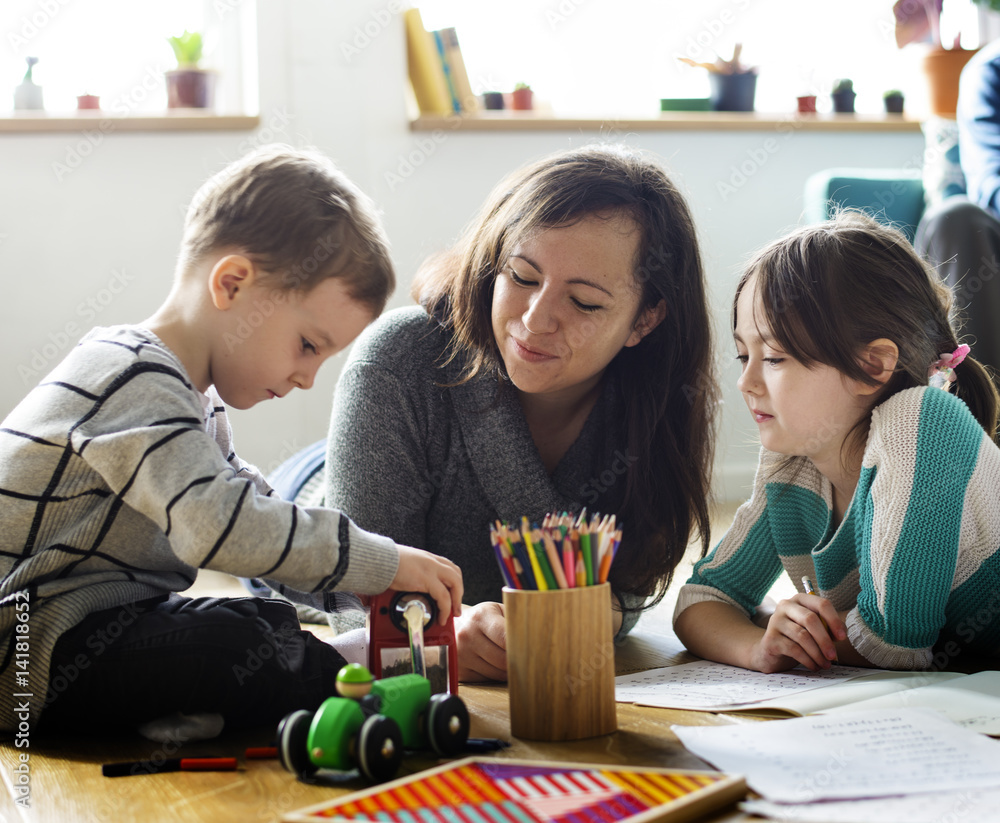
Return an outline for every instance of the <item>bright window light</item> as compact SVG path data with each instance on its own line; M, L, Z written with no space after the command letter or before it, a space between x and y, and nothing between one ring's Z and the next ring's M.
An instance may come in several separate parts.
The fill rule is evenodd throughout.
M5 0L0 5L0 32L4 38L0 53L0 112L13 109L13 91L25 75L28 55L40 58L33 71L34 82L42 86L46 111L64 114L77 108L77 96L87 93L100 96L101 109L118 116L166 109L165 71L177 65L166 38L189 29L206 33L204 67L213 67L213 26L207 27L206 0L172 0L168 2L141 2L126 0Z
M903 89L909 110L920 110L926 99L920 68L921 46L895 47L892 0L838 0L832 3L809 0L717 0L710 2L676 0L508 0L500 6L469 0L416 0L427 29L455 26L474 91L510 91L516 82L530 83L537 99L557 113L597 116L655 113L662 97L703 97L709 94L707 71L680 63L681 55L705 62L731 57L736 43L742 43L742 61L759 68L755 109L764 112L793 112L799 95L817 94L820 111L831 111L829 93L836 78L853 79L858 112L881 112L883 91ZM975 10L970 0L948 0L948 19L941 21L948 42L962 29L963 45L978 38Z

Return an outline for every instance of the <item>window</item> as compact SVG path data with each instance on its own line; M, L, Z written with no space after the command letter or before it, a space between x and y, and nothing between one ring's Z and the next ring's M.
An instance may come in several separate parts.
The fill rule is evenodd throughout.
M606 116L657 112L660 97L708 96L707 71L680 63L680 55L706 62L731 57L735 43L743 43L742 61L759 69L756 102L758 111L787 112L795 110L795 96L817 94L821 110L830 110L829 94L835 78L853 79L859 112L882 111L882 92L894 87L905 91L908 110L920 110L926 98L920 74L921 46L895 47L892 0L839 0L833 3L810 0L715 0L709 3L686 0L509 0L501 5L464 0L416 0L427 29L455 26L474 90L511 90L516 82L529 82L539 99L550 104L555 114ZM948 0L941 26L948 41L961 29L964 45L978 46L978 16L971 0Z
M0 89L0 112L13 109L13 91L25 75L28 55L40 58L33 71L34 81L42 87L46 112L67 113L77 108L76 96L88 93L100 96L102 110L114 115L161 113L166 109L165 71L177 65L167 37L188 30L203 32L205 47L204 68L220 69L215 111L256 114L256 80L243 66L242 52L255 47L255 3L238 0L172 0L168 2L140 2L125 0L6 0L0 6L0 31L5 39L0 54L0 77L6 81Z

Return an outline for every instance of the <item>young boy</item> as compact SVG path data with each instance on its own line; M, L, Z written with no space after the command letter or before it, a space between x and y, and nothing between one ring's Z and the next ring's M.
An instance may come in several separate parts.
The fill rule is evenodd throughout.
M160 309L141 325L94 329L10 414L0 431L0 729L23 735L40 718L42 730L102 731L113 725L129 727L174 713L222 713L228 728L275 721L292 709L313 708L336 691L336 675L345 661L334 648L300 629L293 606L283 601L254 598L192 600L176 594L193 584L198 567L267 580L278 592L296 601L332 612L335 590L371 594L390 588L429 592L443 618L459 611L463 589L459 568L447 560L361 530L336 510L299 507L276 498L257 470L235 456L224 404L243 409L312 384L318 368L329 356L343 350L383 308L395 282L384 234L370 201L323 156L275 145L261 149L232 164L203 185L189 208L173 288Z

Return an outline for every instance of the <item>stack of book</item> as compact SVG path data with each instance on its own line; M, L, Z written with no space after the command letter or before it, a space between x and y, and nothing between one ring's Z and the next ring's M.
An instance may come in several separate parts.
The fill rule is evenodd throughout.
M410 8L404 11L407 45L409 77L420 113L443 115L471 113L479 109L479 104L476 96L473 92L461 52L455 28L451 27L433 31L426 31L418 8Z

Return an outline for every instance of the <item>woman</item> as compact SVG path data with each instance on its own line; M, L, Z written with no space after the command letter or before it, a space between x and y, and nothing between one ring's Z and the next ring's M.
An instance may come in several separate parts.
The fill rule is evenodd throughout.
M488 524L496 520L540 519L549 510L615 513L625 535L611 572L615 631L622 638L634 625L642 608L660 600L694 532L706 551L709 537L708 498L716 393L703 274L693 222L685 202L660 166L626 147L604 145L566 151L534 163L501 182L456 248L424 264L412 290L420 306L387 313L360 337L338 383L328 440L326 504L341 508L362 527L451 558L463 569L467 607L456 623L462 680L507 679L500 575L488 541Z

